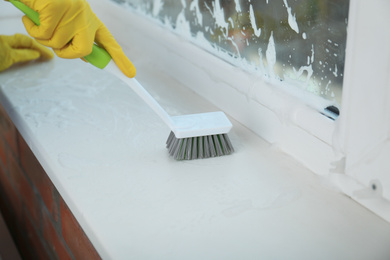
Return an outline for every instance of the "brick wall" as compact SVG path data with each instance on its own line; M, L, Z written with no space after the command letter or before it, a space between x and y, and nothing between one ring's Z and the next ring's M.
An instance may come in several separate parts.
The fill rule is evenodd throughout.
M0 104L0 209L23 259L101 259L69 209L28 146L7 115L4 109Z

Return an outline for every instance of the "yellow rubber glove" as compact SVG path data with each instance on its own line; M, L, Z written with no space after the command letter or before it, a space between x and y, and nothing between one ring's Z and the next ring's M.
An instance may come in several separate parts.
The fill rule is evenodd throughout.
M129 77L134 77L136 73L135 67L126 56L121 48L105 25L101 22L93 12L86 0L19 0L23 3L39 13L40 25L36 26L27 16L23 16L23 22L28 33L39 42L46 46L51 47L58 56L62 58L81 58L91 53L93 44L95 42L106 50L124 74Z
M0 35L0 71L4 70L16 63L30 61L35 60L39 58L46 59L51 59L55 56L52 51L40 44L33 39L25 35L21 34L16 34L12 36L8 36Z

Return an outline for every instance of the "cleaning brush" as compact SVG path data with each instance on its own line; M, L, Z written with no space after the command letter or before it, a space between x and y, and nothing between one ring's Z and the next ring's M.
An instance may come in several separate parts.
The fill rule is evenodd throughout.
M107 64L102 69L111 73L120 79L129 86L144 100L169 127L171 131L166 142L169 153L175 160L189 160L213 157L231 154L234 150L227 134L233 126L224 113L220 111L205 113L174 116L170 116L146 90L141 85L135 78L130 79L124 75L113 61L109 60ZM103 56L109 57L109 54L103 49L95 45L93 53L84 58L88 61L96 66L95 58L91 58L90 55L98 55L101 62ZM98 54L100 52L105 54Z
M106 50L94 44L92 53L84 57L88 62L97 67L111 73L128 85L151 107L170 128L171 132L168 137L166 144L170 155L177 160L188 160L213 157L231 154L234 150L227 134L233 125L222 111L196 114L176 116L170 116L146 90L142 86L135 78L129 78L122 73ZM10 0L10 2L27 15L35 24L39 25L39 13L20 2L16 0Z

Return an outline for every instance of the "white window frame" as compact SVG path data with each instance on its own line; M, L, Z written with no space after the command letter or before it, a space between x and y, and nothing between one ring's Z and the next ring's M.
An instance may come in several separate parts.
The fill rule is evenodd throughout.
M293 89L244 71L231 65L207 52L208 46L200 48L188 41L183 41L182 37L163 29L150 19L136 35L145 33L145 39L158 42L155 52L148 54L161 63L160 69L208 100L260 136L296 159L317 174L326 177L342 191L390 222L390 156L390 30L385 28L390 22L390 0L350 0L350 4L341 116L335 121L321 114L320 110L326 107L326 103L318 100L311 104L303 103L301 97L306 94L285 91ZM110 2L117 7L112 15L102 15L102 17L126 17L127 22L136 22L144 17L136 13L129 14L129 10ZM122 21L103 20L121 44L128 44L128 38L121 38L126 27L117 25ZM91 5L105 5L108 0L91 0Z
M338 123L338 128L334 135L339 146L334 148L341 150L345 157L345 165L344 174L357 183L352 183L351 180L339 180L344 192L390 222L390 31L387 26L390 22L390 17L388 13L390 9L390 1L384 0L367 1L363 0L351 0L350 6L346 61L345 63L342 113ZM358 184L364 186L359 188Z

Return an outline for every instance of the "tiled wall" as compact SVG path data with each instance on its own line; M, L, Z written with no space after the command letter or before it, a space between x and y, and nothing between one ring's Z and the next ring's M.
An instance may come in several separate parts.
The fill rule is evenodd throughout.
M5 111L0 104L0 209L23 259L101 259L69 209L28 146L15 127Z

